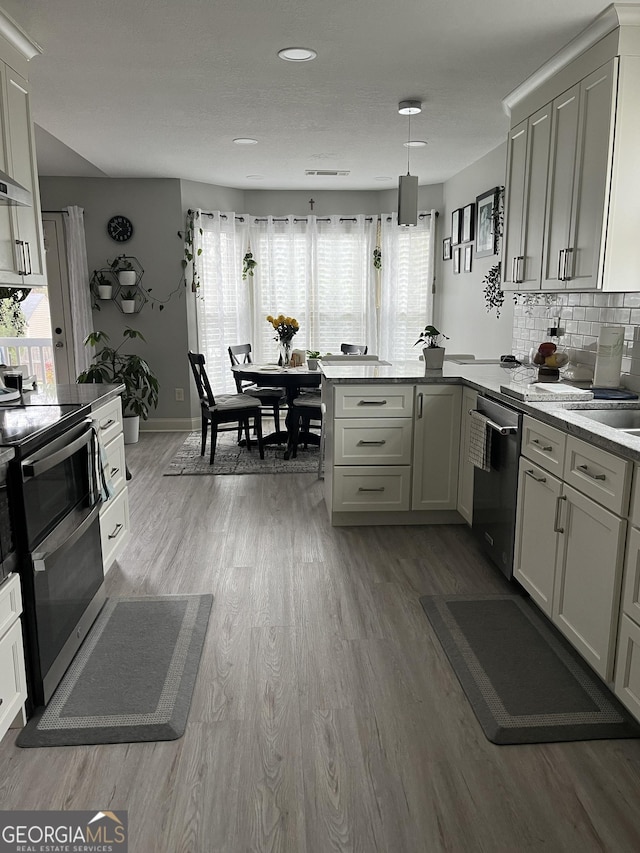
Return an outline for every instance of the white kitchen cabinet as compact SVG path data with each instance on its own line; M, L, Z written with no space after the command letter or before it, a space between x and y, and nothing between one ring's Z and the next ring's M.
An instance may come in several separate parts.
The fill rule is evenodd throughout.
M415 411L412 504L413 510L442 510L457 509L457 495L462 392L459 385L436 385L417 386Z
M608 682L613 675L626 527L627 522L574 489L564 485L558 515L558 529L561 534L557 557L553 607L553 621L601 677Z
M0 283L10 285L46 286L46 268L40 207L33 125L31 114L29 84L7 64L0 62L0 87L3 155L2 167L7 174L32 193L33 206L3 206L0 216Z
M562 481L522 456L519 465L519 476L517 501L518 511L517 515L514 556L514 575L545 614L551 619L556 565L556 554L559 535L556 531L556 512L562 489Z
M0 740L13 724L26 724L25 705L27 694L24 654L20 616L22 609L21 589L19 576L14 573L9 576L0 587Z
M105 475L111 487L112 493L108 500L104 502L100 510L100 525L104 573L106 572L121 553L128 541L130 534L128 491L126 477L126 467L121 398L116 397L93 411L92 416L101 447L101 459Z
M542 289L594 289L597 283L604 220L606 212L610 174L608 166L612 155L612 129L611 122L617 82L617 60L612 60L554 100L548 182L548 197L545 230L546 236L543 263Z
M630 462L526 416L519 469L514 576L590 665L606 682L612 679L615 655L629 498Z
M463 386L462 393L461 422L458 480L457 510L470 526L473 518L473 495L475 466L469 460L469 451L471 420L469 412L476 408L478 393L473 389Z
M551 121L551 105L549 104L513 129L509 134L508 143L507 175L505 189L505 239L503 251L503 287L504 291L539 289L541 281Z
M615 675L615 694L636 718L640 721L640 626L623 613L621 617Z

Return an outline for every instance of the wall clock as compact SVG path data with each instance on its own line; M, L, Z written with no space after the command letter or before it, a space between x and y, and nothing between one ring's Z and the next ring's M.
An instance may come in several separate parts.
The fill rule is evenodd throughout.
M120 215L116 215L110 219L107 225L107 231L109 236L114 240L118 242L124 242L130 239L133 233L133 226L131 222L127 217Z

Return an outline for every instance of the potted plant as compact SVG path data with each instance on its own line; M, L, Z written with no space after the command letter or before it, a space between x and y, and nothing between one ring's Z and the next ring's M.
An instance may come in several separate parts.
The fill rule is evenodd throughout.
M319 351L306 350L306 352L308 369L314 371L318 369L318 360L322 357Z
M448 340L447 336L440 332L432 325L427 325L421 333L415 345L423 344L423 355L426 369L442 369L444 358L445 348L439 345L440 338Z
M109 343L109 336L103 331L93 331L87 337L84 343L93 347L102 346L94 355L93 364L77 377L77 383L93 383L124 384L125 389L122 395L124 420L125 443L134 443L138 440L139 418L147 419L150 407L157 408L158 400L159 383L148 364L141 356L121 352L122 347L129 341L136 339L145 340L141 332L127 327L123 332L124 341L117 347L112 347Z
M131 290L125 290L121 295L121 305L123 313L134 313L136 302L135 304L136 295L135 291Z
M98 297L101 299L111 299L112 297L113 285L105 275L100 271L94 271L94 279L98 292Z
M120 286L131 288L136 285L137 275L133 265L124 254L109 262L111 271L117 275Z

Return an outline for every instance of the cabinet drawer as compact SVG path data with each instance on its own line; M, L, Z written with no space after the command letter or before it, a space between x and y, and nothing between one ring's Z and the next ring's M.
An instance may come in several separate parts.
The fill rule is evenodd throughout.
M105 449L106 453L106 458L105 473L112 486L114 493L113 497L117 496L124 487L126 483L126 470L124 436L121 432L117 437L108 444Z
M128 489L124 488L118 496L110 500L100 516L101 541L103 558L103 566L105 572L121 552L129 539L129 522Z
M359 511L389 511L408 510L410 506L410 466L350 467L350 466L334 468L334 491L333 510L338 512Z
M632 527L629 531L624 571L622 610L640 626L640 532L638 528Z
M561 431L536 420L526 415L523 419L523 431L521 453L531 460L557 476L562 477L567 435Z
M631 475L631 464L621 458L586 443L569 435L567 440L564 469L564 481L618 515L626 517L628 512Z
M412 417L413 411L413 398L414 388L410 385L397 384L386 386L373 385L361 386L340 386L335 389L335 417L340 418L350 417L367 418Z
M0 739L5 735L26 699L27 692L21 624L18 619L0 640L0 716Z
M411 418L373 419L350 418L337 421L335 428L335 446L334 463L340 465L390 465L407 465L411 462L413 423Z
M121 432L123 427L122 420L122 409L120 396L115 398L92 412L91 416L97 423L97 430L99 439L104 446L113 439Z
M640 627L623 614L621 618L616 661L615 678L615 694L636 718L640 721Z
M20 581L18 574L12 573L4 583L0 587L0 638L13 622L15 622L22 612L22 605Z

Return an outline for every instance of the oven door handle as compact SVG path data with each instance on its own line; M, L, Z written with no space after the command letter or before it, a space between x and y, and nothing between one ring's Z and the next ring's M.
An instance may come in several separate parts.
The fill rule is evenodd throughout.
M33 565L35 573L41 573L46 571L46 564L53 554L62 555L74 545L84 534L93 523L99 514L101 502L95 505L93 509L82 522L70 535L66 540L50 552L33 552L32 557Z
M89 425L86 430L76 439L59 450L41 459L36 461L29 459L25 460L21 466L24 481L40 475L54 467L77 452L81 448L85 445L91 444L93 440L93 430Z

